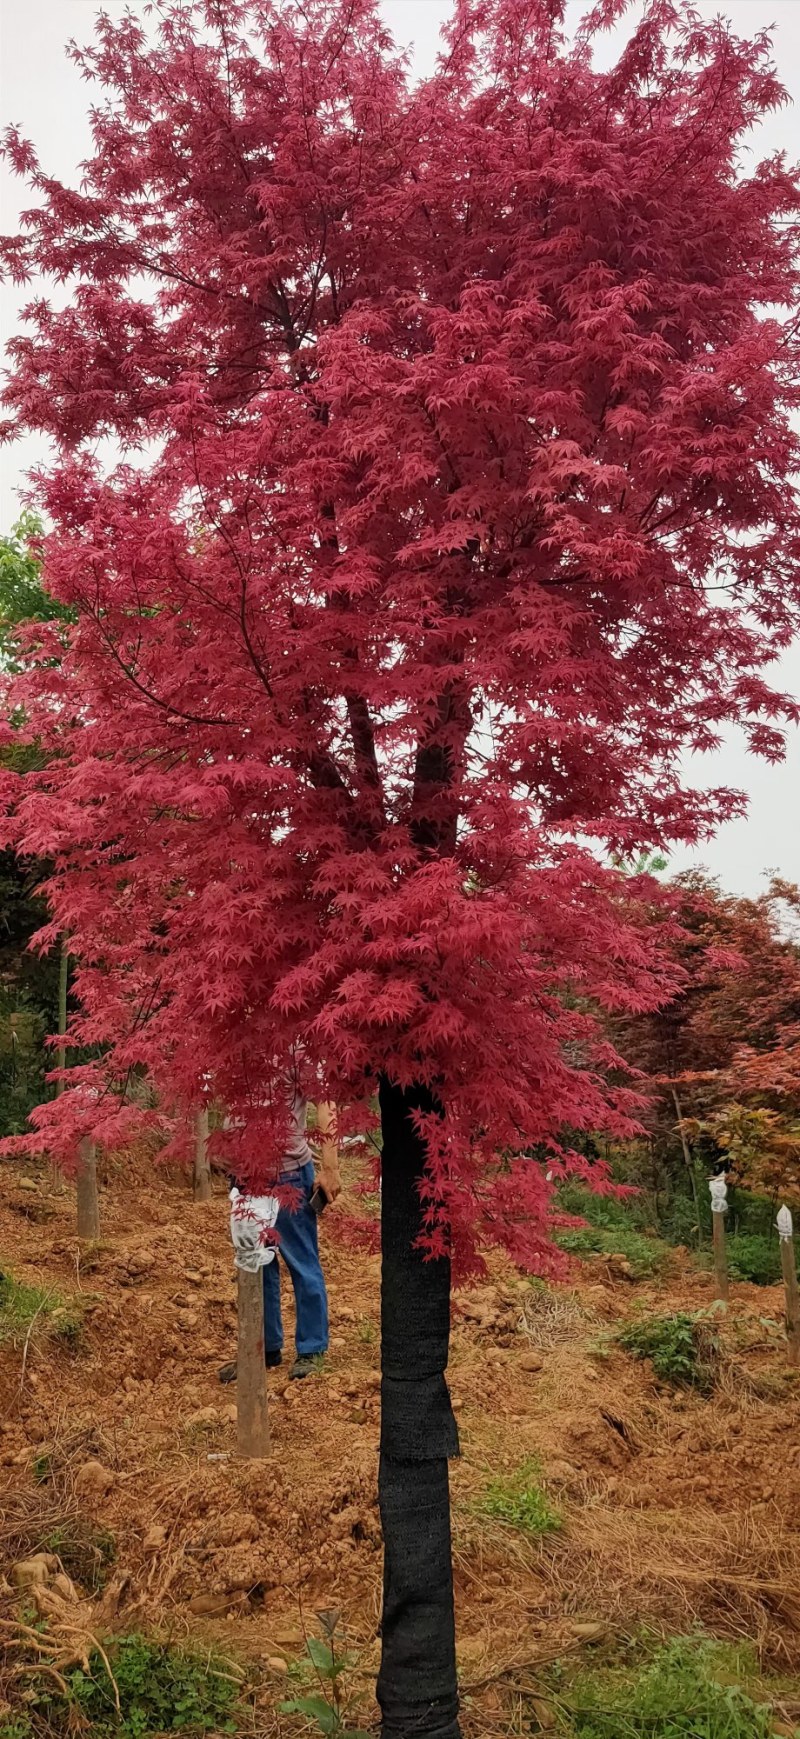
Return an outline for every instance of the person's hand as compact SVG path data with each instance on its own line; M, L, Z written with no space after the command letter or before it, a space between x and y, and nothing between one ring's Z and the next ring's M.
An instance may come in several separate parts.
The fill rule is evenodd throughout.
M320 1168L317 1174L317 1183L323 1191L329 1203L335 1202L341 1192L341 1180L338 1170Z

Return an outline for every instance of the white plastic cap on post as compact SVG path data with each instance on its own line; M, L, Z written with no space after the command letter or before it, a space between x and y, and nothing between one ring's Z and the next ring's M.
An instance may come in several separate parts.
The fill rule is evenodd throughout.
M725 1213L727 1209L727 1186L724 1175L709 1180L709 1187L711 1198L711 1207L712 1213Z
M776 1222L777 1229L781 1240L787 1240L792 1238L793 1232L793 1224L791 1212L784 1204L778 1212Z

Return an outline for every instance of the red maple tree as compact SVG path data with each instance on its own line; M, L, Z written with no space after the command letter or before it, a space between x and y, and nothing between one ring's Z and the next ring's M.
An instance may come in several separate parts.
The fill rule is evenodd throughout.
M12 274L70 284L66 308L38 297L12 350L9 427L48 433L56 461L38 476L49 592L79 612L66 655L42 648L15 692L49 757L44 774L8 784L12 840L55 863L48 896L79 962L74 1040L97 1051L37 1119L38 1139L62 1150L84 1132L111 1141L134 1113L106 1087L148 1069L188 1103L209 1085L246 1123L240 1160L262 1176L281 1145L280 1111L265 1108L287 1049L300 1041L328 1096L345 1103L378 1084L383 1122L383 1414L380 1489L386 1556L380 1701L387 1735L458 1731L446 1463L458 1444L445 1382L451 1255L468 1260L478 1234L532 1265L548 1262L546 1170L580 1162L564 1151L564 1127L629 1131L634 1102L592 1011L645 1008L672 987L635 897L606 857L700 835L738 807L735 793L687 790L680 761L736 719L758 753L778 757L791 702L771 692L764 668L795 631L800 601L796 467L797 337L777 311L797 299L797 184L780 158L741 171L737 142L781 95L765 39L747 43L668 0L653 0L614 69L595 70L592 42L623 8L603 0L569 42L559 0L457 0L436 74L415 85L370 0L164 0L155 36L131 17L103 21L80 65L98 86L93 153L78 191L52 180L16 133L7 147L38 200L4 254Z

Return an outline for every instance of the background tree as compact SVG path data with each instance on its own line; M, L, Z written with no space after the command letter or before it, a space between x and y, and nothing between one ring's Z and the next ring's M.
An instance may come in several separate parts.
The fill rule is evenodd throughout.
M54 1060L45 1047L45 1038L59 1028L60 964L52 952L42 956L28 946L47 918L47 907L40 885L48 871L45 862L18 855L11 847L0 851L0 1135L17 1134L26 1127L29 1110L49 1095L44 1079ZM8 676L23 667L27 637L36 622L69 619L70 613L48 596L41 582L41 560L37 549L43 527L35 514L25 512L8 536L0 537L0 669ZM38 745L25 740L20 716L9 720L10 729L0 747L0 767L23 773L42 764Z
M712 746L728 719L742 724L755 751L777 757L793 704L771 692L764 671L798 619L795 327L771 312L795 301L797 185L781 160L742 166L738 143L780 94L766 47L656 0L612 71L594 69L592 39L620 10L605 0L568 43L558 0L457 0L437 73L413 87L371 0L162 6L155 40L135 18L101 22L82 67L99 85L92 154L80 192L55 183L14 133L8 148L39 202L5 252L12 273L74 282L66 310L37 299L11 352L10 426L46 431L58 456L38 485L49 520L47 586L79 615L60 665L43 656L17 689L50 755L44 771L6 784L19 848L54 855L48 894L79 955L74 1042L101 1042L115 1074L168 1065L176 1098L196 1104L202 1082L244 1120L235 1162L264 1179L283 1144L282 1067L299 1041L326 1097L342 1105L378 1084L383 1132L382 1427L380 1493L386 1552L380 1696L386 1733L450 1736L458 1729L446 1466L458 1443L445 1380L451 1260L465 1267L483 1237L533 1267L551 1262L546 1172L593 1169L564 1146L564 1128L630 1133L635 1101L593 1009L641 1011L676 987L635 904L664 896L603 866L586 839L624 859L704 832L737 807L736 794L685 789L683 753ZM39 1141L115 1132L130 1114L93 1095L90 1065L37 1118ZM98 436L113 436L124 458L104 472L94 454Z
M780 1176L787 1182L797 1147L796 1127L798 1103L794 1064L797 1024L800 1017L800 952L796 922L800 895L796 887L775 878L755 900L725 894L716 883L696 873L674 879L675 913L682 929L675 949L683 980L680 993L657 1009L611 1024L615 1040L630 1063L644 1072L650 1081L649 1105L643 1119L649 1140L656 1194L667 1189L666 1215L677 1230L692 1224L680 1207L682 1173L692 1193L694 1224L702 1226L708 1217L706 1179L710 1172L730 1162L738 1180L771 1193Z

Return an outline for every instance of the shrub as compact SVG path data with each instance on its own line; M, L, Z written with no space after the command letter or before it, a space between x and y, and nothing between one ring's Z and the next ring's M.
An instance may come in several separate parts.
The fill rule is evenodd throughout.
M541 1535L561 1528L561 1514L550 1502L539 1481L539 1466L533 1459L527 1458L513 1475L495 1478L487 1488L478 1506L482 1513L531 1535Z
M706 1394L714 1387L719 1349L718 1335L706 1320L686 1313L677 1313L673 1315L645 1317L628 1326L618 1336L620 1344L636 1358L651 1359L655 1376L674 1387L694 1387Z
M625 1197L598 1195L583 1184L574 1179L570 1179L559 1186L555 1200L558 1211L582 1217L592 1226L608 1230L621 1229L640 1229L643 1222L643 1199L639 1193Z
M727 1253L729 1273L732 1278L750 1282L763 1286L775 1284L781 1279L781 1261L778 1240L765 1234L751 1233L739 1233L727 1238Z

